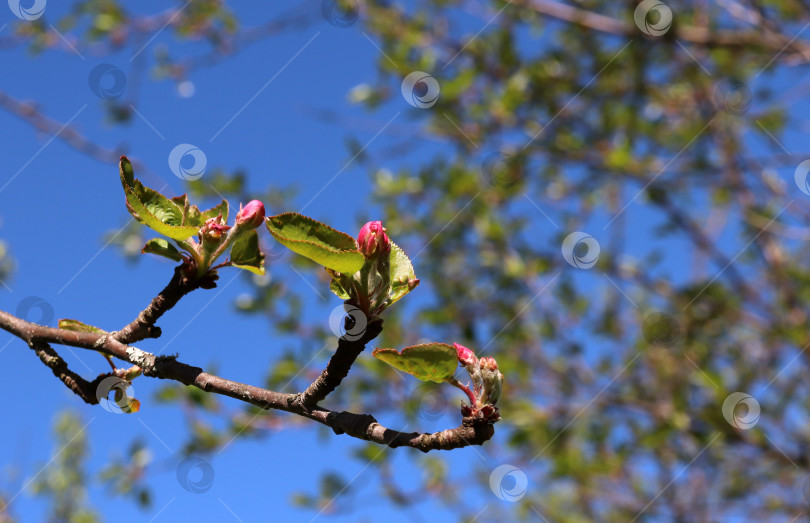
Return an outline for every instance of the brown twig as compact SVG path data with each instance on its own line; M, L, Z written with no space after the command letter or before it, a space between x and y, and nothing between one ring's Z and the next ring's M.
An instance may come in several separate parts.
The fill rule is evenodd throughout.
M154 325L164 313L175 306L182 297L200 287L204 280L190 278L183 274L182 265L176 268L173 276L169 283L131 323L115 333L115 338L123 344L130 344L148 338L158 338L161 334L161 329ZM215 272L208 280L216 278Z
M355 360L364 349L367 343L378 336L382 330L383 320L375 317L369 320L361 338L353 341L343 338L339 339L337 350L320 376L302 393L297 397L296 402L303 408L310 409L326 398L329 394L335 390L347 375Z
M89 382L74 372L70 370L67 364L48 343L41 341L32 341L28 343L40 359L46 366L50 368L54 375L61 381L72 391L84 400L87 404L98 404L98 399L96 395L96 391L101 380L111 375L109 374L103 374L99 376L93 381Z

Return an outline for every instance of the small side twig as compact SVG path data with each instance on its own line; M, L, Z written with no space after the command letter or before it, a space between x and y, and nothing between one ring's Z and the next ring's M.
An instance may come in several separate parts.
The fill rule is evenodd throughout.
M296 403L308 410L315 406L337 388L348 373L355 360L364 349L367 343L375 338L382 332L383 320L376 317L369 319L365 331L360 339L351 341L344 338L339 338L338 348L321 374L306 390L298 395Z
M210 272L202 278L190 278L184 274L182 269L183 265L176 267L173 277L167 285L133 321L115 333L115 338L122 343L127 344L134 343L147 338L158 338L161 334L161 329L154 325L162 315L176 305L182 297L196 289L216 279L216 272Z

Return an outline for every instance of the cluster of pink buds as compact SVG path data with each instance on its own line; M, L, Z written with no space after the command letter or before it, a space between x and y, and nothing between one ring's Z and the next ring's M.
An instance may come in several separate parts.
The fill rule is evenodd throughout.
M458 343L454 343L457 353L459 363L469 372L472 381L473 389L456 381L450 382L466 392L472 404L467 405L462 402L462 416L485 420L491 423L501 420L498 409L495 405L500 397L503 384L503 375L499 372L496 360L491 357L477 358L472 350Z
M348 299L367 315L378 315L390 305L418 286L420 281L413 273L413 269L407 257L389 238L381 221L366 222L360 230L354 243L357 250L362 256L362 267L351 274L343 273L327 268L327 272L332 278L336 287L342 290L341 296ZM396 266L392 268L392 257Z
M240 207L233 226L228 225L223 218L222 214L207 219L198 232L199 244L191 240L186 247L191 255L191 257L184 256L185 271L190 274L195 272L198 278L211 268L212 263L216 260L232 246L239 236L258 227L264 222L265 210L263 203L257 200L253 200L246 205ZM214 282L208 282L200 286L207 289L215 286Z

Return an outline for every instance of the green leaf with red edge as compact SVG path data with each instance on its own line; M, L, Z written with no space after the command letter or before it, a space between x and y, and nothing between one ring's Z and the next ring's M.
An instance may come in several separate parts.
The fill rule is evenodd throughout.
M135 219L164 235L177 240L185 240L198 232L198 227L183 225L186 209L178 203L180 196L174 200L168 198L156 191L143 185L139 180L135 179L131 163L126 157L122 156L120 162L120 178L125 192L128 209ZM187 200L183 201L187 204Z
M378 348L373 351L373 356L400 370L410 374L423 381L444 382L453 376L458 365L458 358L456 349L452 346L441 343L430 343L403 348L400 353L396 349Z
M60 319L58 322L58 328L60 329L79 332L85 332L89 333L102 334L106 333L106 331L96 327L89 325L77 320L67 319Z
M156 238L147 241L141 252L154 254L168 258L174 261L182 261L182 256L179 250L173 245L163 238Z
M365 262L365 257L358 251L354 238L313 219L296 213L286 213L266 218L266 224L271 235L283 245L291 250L316 262L325 267L347 275L352 275L360 270Z
M258 235L255 229L241 233L235 241L231 249L230 260L233 266L261 275L265 275L265 269L264 264L265 256L260 249Z

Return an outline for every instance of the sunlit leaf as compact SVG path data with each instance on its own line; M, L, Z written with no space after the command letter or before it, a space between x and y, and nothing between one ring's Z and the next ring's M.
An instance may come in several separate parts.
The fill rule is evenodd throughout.
M165 239L161 238L156 238L148 241L143 248L141 252L154 254L168 258L175 261L181 261L182 257L180 251Z
M431 343L407 347L400 352L394 349L378 348L373 351L373 356L400 370L410 374L423 381L443 382L452 377L458 365L458 358L456 349L449 345L441 343Z
M316 262L323 266L345 274L353 274L360 270L365 262L364 256L357 250L354 238L313 219L296 213L285 213L279 215L266 218L266 224L270 233L281 243L291 250Z
M265 256L261 251L259 245L258 234L254 229L241 234L234 243L231 252L230 258L233 266L261 275L265 274L264 262Z
M80 321L71 319L60 319L58 322L58 328L60 329L78 332L101 334L107 333L104 330L84 323Z
M177 240L184 240L197 233L198 227L182 226L184 209L177 203L150 188L146 187L139 181L135 179L131 164L127 158L122 156L120 162L120 177L126 196L127 205L130 212L137 220L164 235Z

